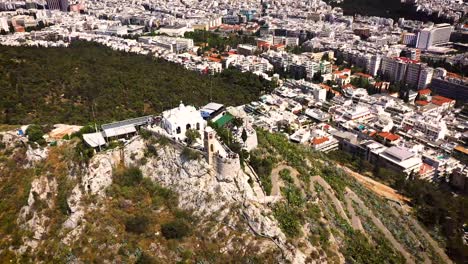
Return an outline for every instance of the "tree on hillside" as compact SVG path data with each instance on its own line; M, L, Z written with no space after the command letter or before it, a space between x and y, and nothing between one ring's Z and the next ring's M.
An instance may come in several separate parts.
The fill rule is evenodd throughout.
M240 105L254 100L264 93L271 92L274 88L274 83L250 73L243 73L232 68L211 76L205 76L193 71L186 70L182 66L152 57L116 51L95 43L75 41L67 48L8 47L0 45L0 122L11 124L52 123L87 124L92 120L100 124L150 114L155 114L175 106L182 100L186 104L201 106L211 100L228 105Z
M41 145L45 144L45 140L43 136L44 136L44 131L42 127L38 125L34 124L33 124L27 127L26 134L28 136L28 140L32 142L35 142Z
M185 134L186 138L186 141L189 146L193 145L193 143L195 143L198 138L201 138L201 136L198 130L190 129L188 129Z
M245 129L243 129L241 136L241 137L244 143L245 141L246 143L246 141L248 137L247 133Z

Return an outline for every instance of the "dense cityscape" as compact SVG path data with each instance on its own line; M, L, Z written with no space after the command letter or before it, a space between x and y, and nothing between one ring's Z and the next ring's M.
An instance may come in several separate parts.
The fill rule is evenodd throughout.
M360 14L346 15L350 12L343 3L354 0L332 1L308 0L309 1L261 0L261 1L170 0L170 1L136 0L136 1L98 0L0 0L0 44L8 48L68 49L87 42L119 52L160 61L160 59L207 78L209 98L202 98L203 104L186 106L186 102L163 104L156 111L144 111L144 116L129 116L124 120L107 120L96 125L96 105L90 106L94 120L74 125L57 125L48 130L32 124L8 124L21 126L1 136L12 141L30 140L45 148L28 147L27 157L36 156L29 165L48 159L53 150L46 150L70 142L74 135L83 141L78 143L80 162L95 164L81 179L84 191L99 196L112 191L118 193L114 184L100 174L115 176L118 162L110 162L108 171L101 168L105 162L98 160L106 155L119 159L126 168L128 159L139 160L143 173L150 173L157 161L148 163L147 159L159 160L164 145L162 138L182 149L188 160L204 155L206 161L200 170L212 166L218 182L235 182L248 199L251 191L259 205L281 204L281 196L287 200L287 209L294 200L289 195L301 196L305 204L324 189L336 207L332 211L346 220L354 231L360 230L373 244L379 234L365 224L373 223L390 243L395 259L378 262L385 258L385 249L375 249L380 260L360 259L345 239L350 235L336 223L321 229L336 229L340 232L326 231L337 238L321 242L322 251L314 249L313 231L291 231L295 219L280 220L279 205L273 206L273 215L279 220L277 235L271 220L256 220L264 213L243 213L255 235L269 237L280 250L283 257L262 260L284 263L462 263L467 260L468 224L463 209L458 208L458 198L462 207L468 193L468 4L465 1L439 0L402 1L428 22L401 18L366 16L365 6ZM414 244L392 229L394 222L372 221L353 211L362 203L356 190L318 183L324 180L327 165L335 164L355 180L404 210L406 201L417 211L414 217L430 231L409 231L417 224L405 226ZM256 95L257 99L237 105L213 100L213 79L249 74L247 87L254 84L267 87ZM63 225L74 230L61 241L72 246L73 237L87 231L79 228L84 220L82 207L68 202L68 218ZM17 256L38 248L48 228L34 231L34 238L15 250ZM457 199L455 207L443 212L429 193L420 194L413 190L426 188L443 194L444 203ZM13 106L2 105L2 118L14 115ZM325 209L318 210L327 225L334 217ZM179 166L192 179L197 169ZM308 240L300 240L300 233L312 232ZM297 153L303 153L305 162L295 160ZM290 185L302 186L304 189L292 191ZM34 225L46 225L33 216ZM298 176L310 175L303 184ZM187 201L198 203L193 193ZM158 143L143 143L140 140L157 140ZM144 154L137 151L142 146L148 147ZM17 91L21 78L12 85ZM32 140L33 130L41 135ZM378 189L392 188L391 194ZM304 188L315 182L318 187ZM82 197L73 189L73 197ZM0 257L5 256L0 243ZM39 199L31 193L29 200ZM286 138L286 143L274 135ZM156 182L168 183L167 178Z

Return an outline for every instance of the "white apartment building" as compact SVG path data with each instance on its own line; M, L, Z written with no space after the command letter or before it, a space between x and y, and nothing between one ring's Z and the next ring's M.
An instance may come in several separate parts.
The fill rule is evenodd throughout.
M193 49L194 45L193 39L185 38L172 37L162 36L155 36L153 37L141 37L137 40L140 42L148 44L152 44L156 46L160 47L174 53L179 53L188 50Z
M381 70L383 75L390 79L390 81L397 82L403 82L407 84L411 87L419 89L424 89L431 82L433 73L433 69L429 67L425 64L419 62L405 57L401 57L395 58L384 57L382 61L382 65Z
M418 173L422 163L422 159L405 147L395 146L386 149L378 155L379 157L379 165L386 167L393 170L401 172L407 175L414 173Z
M406 73L407 64L406 61L410 59L404 58L396 58L384 57L382 60L381 70L382 74L390 79L391 80L389 81L398 82L404 81Z
M434 70L434 69L430 67L425 66L421 69L418 82L417 87L418 90L426 88L431 82L433 76Z
M186 27L185 25L176 25L172 26L166 26L162 27L157 31L162 34L166 34L173 37L183 37L186 32L194 31L193 30L193 28Z
M254 56L233 55L226 59L226 68L233 67L234 67L242 71L256 72L260 72L264 73L268 72L273 71L273 65L269 63L269 61L263 58L262 58L255 56Z
M420 49L427 49L433 46L447 43L449 41L451 33L454 27L449 24L445 23L443 24L437 24L432 27L423 29L419 32L416 47Z
M367 71L370 75L375 76L378 74L380 67L382 59L380 55L372 55L370 61L370 62L367 68Z
M303 64L306 70L306 75L308 80L311 80L314 76L314 75L320 71L320 64L316 62L308 60L303 63Z
M346 106L342 106L335 109L335 119L340 119L342 118L346 120L367 120L373 117L374 116L368 107L364 105L360 104L356 105Z

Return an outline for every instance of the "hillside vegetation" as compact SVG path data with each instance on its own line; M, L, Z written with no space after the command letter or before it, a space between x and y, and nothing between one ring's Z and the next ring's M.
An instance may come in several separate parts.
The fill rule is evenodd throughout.
M203 159L189 159L184 153L185 148L158 137L135 137L124 147L102 151L86 163L77 153L76 145L80 139L61 140L57 146L42 147L19 136L13 131L0 134L0 248L0 259L27 262L51 261L58 263L73 261L94 262L105 260L129 263L167 263L171 260L187 263L287 263L297 257L298 263L419 263L452 263L447 254L457 263L463 263L465 259L463 243L458 239L447 237L448 226L443 222L431 224L426 221L446 216L453 219L454 226L459 224L457 217L463 218L464 204L438 194L432 197L413 185L413 192L404 192L416 207L412 209L377 194L360 183L328 156L301 145L290 143L285 136L258 130L259 146L246 157L258 175L251 174L246 162L244 174L237 174L236 181L219 178ZM434 209L419 200L446 199L454 205L436 217L431 213L436 208L441 209L439 202L433 202ZM255 185L263 187L264 191L254 192ZM249 199L242 200L242 196L248 194Z
M397 203L380 196L366 188L337 165L330 157L314 151L300 145L292 144L282 135L259 131L259 148L251 153L250 159L255 170L259 172L259 180L266 190L274 190L277 184L285 201L274 206L275 216L282 225L283 231L294 241L299 244L305 240L323 249L328 259L337 259L341 254L348 263L407 263L416 262L449 263L451 258L457 263L463 263L466 259L467 248L463 243L460 228L467 219L463 210L466 206L466 199L452 196L449 192L437 190L437 186L417 180L407 180L393 173L385 172L388 181L410 199L414 209L408 211ZM361 171L359 167L364 167L363 172L373 169L360 165L356 170ZM282 168L278 175L274 175L277 170L271 168ZM383 169L378 176L384 176ZM419 220L423 225L419 224L415 219Z
M136 166L127 166L123 163L116 163L107 174L101 173L95 177L109 178L110 182L101 194L91 192L87 186L91 170L98 168L112 157L112 150L98 154L97 163L86 165L76 156L75 145L79 139L64 140L60 146L47 146L47 157L32 163L31 154L32 148L39 151L45 150L35 143L16 136L12 133L0 135L0 263L101 263L106 262L129 263L273 263L280 254L276 248L266 249L266 253L259 253L256 244L262 245L263 238L250 235L246 223L234 215L239 209L229 204L224 204L231 216L222 221L217 220L219 212L203 217L180 207L181 193L174 190L176 186L165 187L142 172L145 162L149 165L161 159L162 153L171 153L175 151L174 146L151 138L143 148L136 149L142 153L129 155L129 160L135 159ZM153 153L147 153L144 147L153 146L157 151ZM181 180L184 176L174 173L172 176ZM166 165L162 170L171 170L171 165ZM69 221L76 217L76 225ZM152 172L158 167L151 167ZM204 204L210 201L201 200Z
M93 113L98 122L106 122L155 113L177 106L180 102L201 106L212 100L223 104L234 105L243 104L254 100L265 91L271 91L273 84L250 73L244 73L234 70L227 70L220 74L213 76L201 75L173 63L155 59L151 57L115 51L98 44L83 42L75 42L68 48L0 47L0 119L0 123L13 124L44 123L64 123L85 124L93 120Z

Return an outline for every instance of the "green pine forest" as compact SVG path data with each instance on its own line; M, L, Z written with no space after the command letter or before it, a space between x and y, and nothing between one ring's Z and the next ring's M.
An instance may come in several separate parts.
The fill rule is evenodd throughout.
M48 123L86 124L95 120L99 123L108 122L150 114L155 114L176 106L181 102L199 107L211 101L222 103L228 105L239 105L255 100L260 95L273 89L273 83L250 73L244 73L229 69L213 76L205 75L184 69L182 66L152 57L116 51L102 45L88 42L74 42L69 48L12 47L0 46L0 105L0 123L11 124Z

